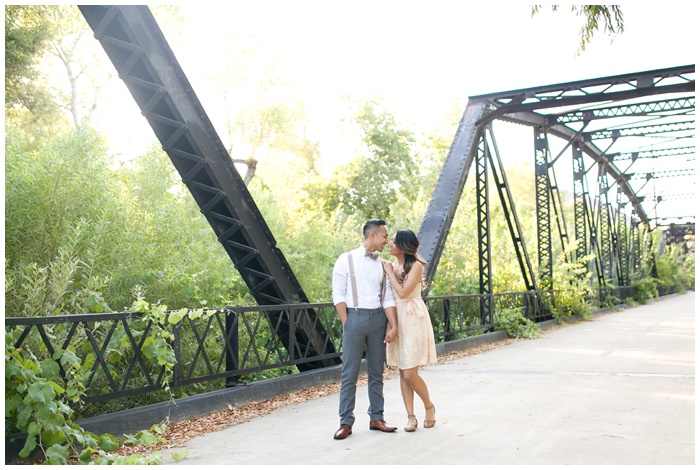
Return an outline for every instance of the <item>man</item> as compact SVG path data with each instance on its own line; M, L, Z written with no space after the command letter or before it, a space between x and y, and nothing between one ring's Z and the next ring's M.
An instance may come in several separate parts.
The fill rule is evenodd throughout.
M351 434L355 418L354 413L357 381L359 374L362 356L365 349L368 374L368 382L370 429L393 433L397 428L388 425L384 420L383 376L387 343L393 341L398 331L395 302L391 288L378 255L388 243L388 233L385 221L372 219L363 226L364 242L360 247L342 255L337 260L333 268L332 291L333 302L343 325L343 348L339 412L340 426L333 439L344 439Z

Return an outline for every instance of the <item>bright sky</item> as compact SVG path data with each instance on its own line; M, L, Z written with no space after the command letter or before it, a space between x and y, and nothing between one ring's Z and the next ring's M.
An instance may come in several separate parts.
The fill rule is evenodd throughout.
M612 42L601 32L582 55L577 58L578 32L584 21L563 7L555 14L546 6L534 18L530 18L530 5L519 2L488 2L392 0L363 0L346 3L321 0L265 1L230 1L222 8L206 9L197 4L182 7L184 15L193 28L188 40L195 49L192 54L203 54L199 44L210 44L216 56L229 32L253 36L277 53L292 76L318 103L325 103L339 94L357 90L378 90L397 111L416 121L438 117L449 100L473 95L694 63L697 37L696 17L690 3L666 3L653 9L639 1L623 5L625 32Z
M188 2L181 6L186 28L184 40L173 38L169 43L206 110L213 107L218 97L207 95L206 76L221 65L222 53L233 37L250 37L272 55L278 69L307 102L312 120L311 131L322 142L322 158L340 163L357 155L337 123L348 114L341 95L373 93L384 97L385 106L402 122L415 123L416 129L431 130L445 116L451 103L457 101L463 109L469 96L696 63L697 30L695 8L691 2L667 2L650 5L645 2L632 2L622 5L625 31L612 40L601 31L596 33L592 43L577 57L579 34L583 21L563 5L557 13L545 5L535 17L530 17L530 5L520 2L468 2L461 0L361 0L350 2L311 0L234 0L218 5ZM133 137L128 141L133 151L137 135L153 136L144 119L134 119L129 122L133 129L119 131ZM128 95L115 101L134 107L128 113L140 114ZM115 85L125 92L126 88L120 82Z

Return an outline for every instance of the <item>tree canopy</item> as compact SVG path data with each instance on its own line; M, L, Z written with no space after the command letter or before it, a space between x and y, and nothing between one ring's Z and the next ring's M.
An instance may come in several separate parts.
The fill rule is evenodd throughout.
M5 5L5 110L6 114L31 125L36 129L46 127L57 110L57 105L43 83L43 75L39 66L40 61L49 49L51 40L57 36L59 32L50 18L51 7L39 5Z
M570 10L577 15L584 17L584 24L581 28L579 33L580 37L579 49L579 53L585 50L586 45L590 43L596 31L602 30L602 32L613 36L624 32L624 21L622 11L620 5L573 5ZM536 5L532 7L532 16L539 12L541 5ZM551 10L556 11L560 8L557 5L553 5Z

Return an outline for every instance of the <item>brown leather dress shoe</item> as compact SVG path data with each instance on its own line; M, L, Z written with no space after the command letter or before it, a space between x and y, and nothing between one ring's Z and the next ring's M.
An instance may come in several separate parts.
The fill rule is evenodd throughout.
M342 424L339 428L334 435L334 439L339 440L344 439L349 436L352 432L352 428L351 426L346 424Z
M383 420L373 420L375 421L370 421L369 425L369 429L372 430L378 430L384 432L393 432L397 430L397 428L395 427L390 426Z

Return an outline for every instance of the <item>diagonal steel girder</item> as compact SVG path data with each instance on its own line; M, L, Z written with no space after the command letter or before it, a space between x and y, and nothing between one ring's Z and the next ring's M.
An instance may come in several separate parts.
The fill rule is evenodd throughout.
M444 248L446 237L449 232L469 170L474 159L484 127L476 124L483 116L487 108L487 102L483 100L474 100L470 99L459 125L454 139L443 166L421 225L417 234L421 247L421 254L428 263L425 273L426 285L424 289L424 294L428 291Z
M261 305L279 305L308 302L307 298L232 161L150 11L147 6L79 5L80 10L135 100L190 192L255 299ZM302 358L335 354L335 350L328 333L318 322L316 313L311 309L294 319L282 308L270 314L275 323L274 333L279 336L292 355ZM298 367L302 370L337 364L338 359L332 359L303 363Z
M548 133L571 143L577 141L582 151L598 163L620 188L631 204L640 222L649 225L649 219L641 203L644 198L638 198L625 175L604 152L583 137L582 132L552 118L560 107L563 115L571 111L566 108L598 103L607 103L659 95L674 95L670 100L678 102L676 95L694 93L695 89L694 75L695 65L683 66L579 81L475 96L470 97L422 222L418 235L422 248L422 254L428 263L426 271L427 291L434 275L466 181L480 139L486 126L496 119L546 129ZM671 105L669 109L680 109L685 112L694 109L694 100L683 100L679 106ZM648 109L636 108L632 109L631 113L664 110L663 101L657 101Z

